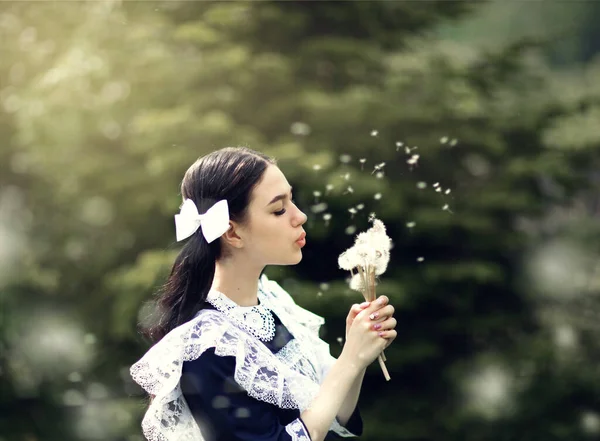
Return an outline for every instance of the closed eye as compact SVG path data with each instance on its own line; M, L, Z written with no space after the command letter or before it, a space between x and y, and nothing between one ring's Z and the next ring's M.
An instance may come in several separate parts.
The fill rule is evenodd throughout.
M286 213L286 209L284 207L282 210L274 212L274 213L276 216L280 216ZM294 204L295 204L295 200L293 199L290 201Z

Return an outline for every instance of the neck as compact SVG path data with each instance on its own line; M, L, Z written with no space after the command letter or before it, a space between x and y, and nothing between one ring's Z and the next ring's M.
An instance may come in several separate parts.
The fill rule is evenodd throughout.
M216 261L215 274L211 288L216 290L224 294L233 301L240 306L254 306L258 304L258 299L257 295L258 287L258 281L263 267L248 265L247 260L245 265L234 258Z

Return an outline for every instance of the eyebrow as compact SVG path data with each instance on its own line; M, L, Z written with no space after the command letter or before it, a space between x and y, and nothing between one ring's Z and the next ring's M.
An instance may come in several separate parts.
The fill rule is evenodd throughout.
M288 196L285 194L281 194L276 196L266 205L268 206L274 203L286 198ZM293 189L291 186L289 192L291 193Z

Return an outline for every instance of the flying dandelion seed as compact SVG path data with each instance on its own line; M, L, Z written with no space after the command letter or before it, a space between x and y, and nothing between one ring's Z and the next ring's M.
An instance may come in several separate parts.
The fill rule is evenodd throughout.
M433 187L436 188L439 186L439 182L437 182L433 184Z
M376 137L378 135L378 131L376 130L372 130L371 132L371 136Z
M313 166L313 170L317 171L321 169L321 165L317 164L316 164L314 165Z
M362 204L358 204L356 207L356 209L361 210L364 208L364 204L360 203Z
M377 172L376 177L377 179L381 179L384 178L385 175L384 172Z
M354 208L350 208L349 210L348 208L348 212L352 213L351 214L351 220L357 212L358 211Z
M291 133L295 135L304 136L309 135L311 131L311 129L309 125L305 123L301 122L295 122L291 125L290 129Z
M315 198L315 202L318 202L318 198L321 196L321 192L319 191L315 191L314 190L313 195Z
M324 282L320 284L320 289L323 291L327 291L329 288L329 284L325 282Z
M451 213L453 212L450 209L448 204L445 204L442 208L442 210L447 211Z
M369 216L368 218L369 222L373 222L376 217L376 213L375 212L371 212L370 214L369 212Z
M449 137L445 136L441 138L440 141L441 144L444 144L448 142L448 138Z
M382 196L382 194L381 193L377 193L374 195L374 199L376 200L380 200Z
M407 154L407 155L411 153L411 151L410 147L406 146L405 149L405 154Z
M320 291L318 292L317 293L317 297L320 297L324 294Z
M359 159L359 161L361 165L361 171L365 170L364 169L364 165L366 161L366 158L363 158Z
M422 181L417 183L417 188L419 189L423 189L427 188L427 183Z
M327 184L326 187L326 194L325 192L326 196L330 191L334 189L334 185L330 184Z
M341 154L339 158L340 162L341 162L346 164L350 162L352 158L351 157L350 155L346 154Z
M345 193L343 194L349 193L353 193L354 191L352 187L350 186L348 186Z
M596 434L600 433L600 418L597 413L587 411L582 414L581 419L581 425L584 431L588 434Z
M337 341L341 346L343 343L343 339L342 337L338 337L337 340Z
M356 231L356 227L353 225L349 225L351 226L346 227L345 232L345 234L350 235L354 234Z
M453 139L451 140L449 145L452 147L454 147L457 143L457 139Z
M349 180L351 176L350 173L346 173L342 175L340 175L343 179L348 180Z
M326 227L329 226L329 221L331 220L332 216L330 213L327 213L323 215L323 218L325 222L325 225Z
M417 262L423 262L425 260L424 257L418 257L417 260Z
M403 145L403 143L401 142L396 142L396 151L400 151L399 150Z
M446 196L448 194L450 194L451 190L450 189L446 189L445 192Z
M383 163L377 164L374 167L374 169L371 174L373 174L378 171L382 169L385 165L385 162L381 162Z
M437 192L441 192L442 190L442 188L440 187L438 187L434 190Z
M410 165L416 165L419 159L420 155L417 154L413 154L406 162Z
M412 221L407 223L406 222L406 226L409 228L414 228L416 226L416 222Z
M323 212L328 208L328 205L326 203L322 202L323 203L314 204L316 205L311 206L311 212L315 213L316 214Z

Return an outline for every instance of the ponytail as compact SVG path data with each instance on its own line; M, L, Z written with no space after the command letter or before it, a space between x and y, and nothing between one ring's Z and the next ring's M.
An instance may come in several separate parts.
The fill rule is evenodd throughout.
M160 289L158 295L158 306L159 318L158 323L145 331L146 335L153 343L157 342L173 329L190 320L205 306L205 301L212 284L214 278L216 262L220 252L220 241L216 240L208 244L201 232L197 232L186 242L176 259L166 283Z

